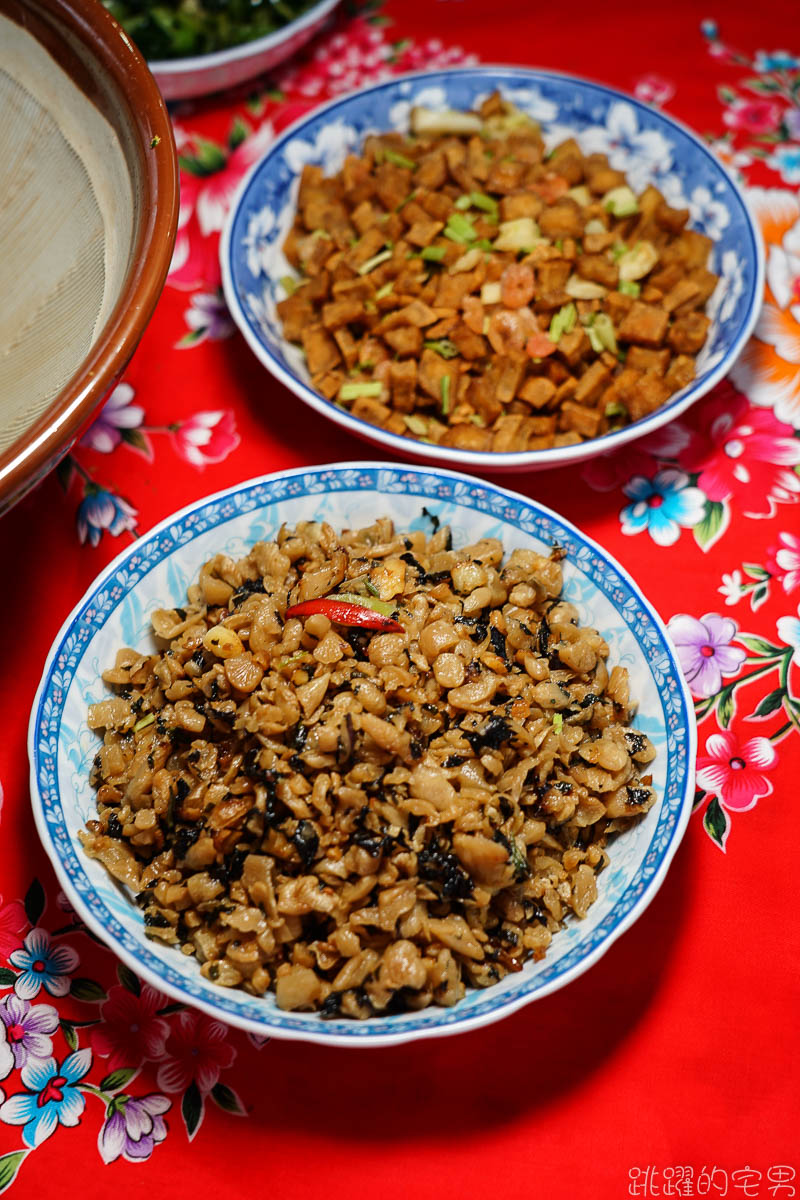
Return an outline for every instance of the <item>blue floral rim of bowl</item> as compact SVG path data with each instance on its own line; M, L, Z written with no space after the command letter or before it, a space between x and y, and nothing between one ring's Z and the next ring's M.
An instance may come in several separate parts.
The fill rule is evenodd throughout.
M739 185L697 135L676 120L634 98L598 83L556 73L523 68L478 66L399 76L326 104L288 127L244 179L232 205L220 245L224 291L231 313L254 353L273 375L313 408L356 434L405 455L491 469L520 469L558 466L612 450L665 424L705 393L728 372L754 328L763 299L764 253L760 233ZM285 293L280 279L296 274L281 251L294 217L299 176L305 164L321 165L328 174L340 168L346 153L356 151L368 133L407 129L412 103L438 108L469 109L495 88L539 122L548 148L574 135L585 152L607 152L612 166L625 172L637 192L652 182L671 204L690 210L690 225L713 239L712 267L721 280L706 309L712 320L707 343L698 357L698 377L654 413L629 426L575 446L516 452L469 451L431 445L377 428L322 397L311 386L300 350L284 340L276 305Z
M29 732L32 804L39 834L67 896L82 919L133 970L157 988L224 1021L256 1033L342 1045L382 1045L474 1028L499 1018L581 975L643 911L660 885L691 813L696 734L691 700L662 622L627 574L602 549L553 512L517 494L454 473L376 463L353 463L295 470L250 481L196 503L169 517L117 557L100 575L64 623L48 657L32 711ZM429 528L430 513L452 523L456 546L480 536L504 536L504 544L559 544L566 549L564 596L577 605L584 621L593 614L617 661L630 664L632 693L643 700L637 723L657 746L655 782L661 798L644 820L615 842L611 862L601 877L600 897L585 921L570 924L556 936L547 958L485 991L469 990L459 1005L352 1022L278 1010L273 996L259 997L218 987L201 976L196 960L146 940L141 912L98 863L84 854L76 835L96 809L88 772L100 741L86 725L86 706L106 694L100 676L120 644L144 645L152 608L179 603L200 565L218 549L241 555L257 539L274 536L283 520L329 519L342 525L373 520L382 504L401 527Z

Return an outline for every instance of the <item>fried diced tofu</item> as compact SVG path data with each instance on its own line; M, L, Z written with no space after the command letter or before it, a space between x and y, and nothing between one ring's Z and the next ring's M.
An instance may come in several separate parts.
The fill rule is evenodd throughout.
M518 161L511 162L500 159L496 159L491 162L486 180L486 190L493 193L507 194L517 191L521 186L525 169L525 164Z
M562 334L557 345L557 352L569 366L573 367L591 352L591 343L582 326L576 325L574 329L567 333Z
M665 382L670 389L671 393L686 387L695 378L695 363L692 357L685 355L678 355L671 362L664 376Z
M681 311L685 311L693 306L699 296L700 290L699 284L691 279L683 278L663 297L662 306L667 312L680 314Z
M632 420L636 421L661 407L666 401L670 394L670 389L663 379L653 372L645 372L640 378L632 389L630 398L627 403L628 410Z
M486 356L488 352L488 347L485 338L466 327L468 326L459 320L448 333L450 339L456 347L463 358L468 361L478 360Z
M394 210L405 200L412 188L412 174L410 169L387 162L383 162L379 165L374 173L375 191L383 207L390 211Z
M626 366L642 371L654 371L658 376L663 376L671 359L671 354L668 348L654 349L633 345L629 349L626 360Z
M391 363L389 369L389 380L394 408L402 412L412 412L416 405L417 364L414 359L410 359L402 361Z
M331 400L337 395L345 377L343 372L338 370L329 372L323 375L314 377L313 382L315 389L319 392L327 399Z
M689 355L698 353L705 341L710 323L710 319L703 313L691 312L676 319L668 334L668 343L677 353Z
M459 371L458 363L454 360L445 360L433 350L424 349L419 363L418 382L421 389L434 400L437 405L441 403L443 395L442 388L442 380L446 377L450 378L449 394L451 398L455 398Z
M630 295L616 291L608 293L603 300L603 308L607 313L615 327L618 327L633 305L633 299Z
M361 396L356 398L352 403L350 410L353 416L357 417L371 424L383 425L391 413L391 409L374 397Z
M276 304L278 314L283 324L284 335L290 342L300 342L304 328L313 322L314 314L311 299L296 292Z
M528 217L536 220L544 205L541 198L530 192L522 192L502 197L498 213L502 222Z
M585 279L597 282L607 287L615 288L619 278L618 266L604 254L593 254L585 253L577 258L576 267L577 274Z
M667 313L661 308L636 300L618 328L618 336L620 340L647 346L657 347L661 345L666 333L669 319Z
M556 393L556 386L550 379L543 376L529 377L518 390L519 397L535 409L543 409L551 403Z
M409 356L418 357L422 349L423 336L420 328L412 325L403 325L393 329L386 330L383 334L384 340L401 358Z
M558 422L560 431L574 430L583 437L591 438L597 436L602 418L599 412L584 405L571 400L567 400L561 405Z
M601 361L597 360L591 364L578 381L574 395L575 401L581 404L590 406L596 404L610 382L611 374L607 367Z
M672 234L677 234L685 227L689 214L689 209L676 209L663 202L655 210L655 220L661 228Z
M408 324L421 328L432 325L439 319L439 315L428 305L420 300L413 300L408 304L384 317L381 323L381 332Z
M495 391L496 398L504 405L509 403L515 398L522 379L525 368L525 363L515 359L501 357L496 359L493 369L496 378Z
M310 374L314 376L325 374L341 363L341 357L338 347L329 333L320 325L311 325L304 328L301 336Z
M539 226L543 236L555 239L570 237L580 238L583 234L584 228L584 218L580 207L570 198L565 197L555 204L544 209L539 216Z
M456 423L449 428L438 441L440 445L450 446L470 450L489 450L491 442L491 435L489 431L473 423Z
M548 262L544 262L536 268L537 293L542 294L558 293L562 291L571 271L570 263L559 258Z
M323 305L322 312L322 322L326 329L332 330L348 324L358 322L364 315L363 302L351 296L337 299Z
M348 369L352 368L358 362L358 345L349 330L345 326L341 326L333 331L333 336Z
M424 220L415 221L408 230L405 236L408 241L414 245L424 247L429 245L443 228L443 223L426 216Z
M608 164L592 163L589 157L585 163L585 178L591 192L596 195L602 195L614 188L624 185L626 181L624 174L612 168Z

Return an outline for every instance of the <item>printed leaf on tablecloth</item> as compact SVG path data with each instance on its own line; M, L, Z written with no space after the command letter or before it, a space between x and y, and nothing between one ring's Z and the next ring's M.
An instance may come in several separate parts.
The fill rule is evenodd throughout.
M4 1191L13 1183L21 1164L29 1152L25 1150L13 1152L0 1157L0 1192Z
M746 719L753 720L763 719L781 708L783 701L784 694L783 689L777 688L771 692L760 701L753 713L753 714Z
M71 1051L76 1051L79 1044L77 1034L74 1025L63 1018L60 1022L62 1034Z
M70 995L79 1000L89 1003L100 1003L108 998L105 990L96 982L90 979L78 977L72 980L70 988Z
M137 1073L137 1068L119 1068L106 1076L102 1079L99 1086L102 1091L115 1091L120 1089L126 1085Z
M715 796L711 801L704 816L703 823L705 830L716 844L724 851L730 827L730 820Z
M137 977L125 963L117 963L117 976L121 985L138 997L141 993L141 986Z
M228 1086L218 1081L211 1090L211 1095L216 1104L224 1111L234 1115L242 1116L246 1116L246 1111L241 1101L236 1093Z
M736 640L742 643L748 650L759 658L770 657L777 657L783 653L782 648L758 636L739 634Z
M720 725L725 729L729 726L735 711L735 702L734 691L729 685L720 694L717 703L717 714Z
M694 538L703 551L709 550L722 535L727 527L729 516L729 512L725 504L719 501L708 500L706 504L705 514L700 522L693 527Z
M34 878L26 894L24 901L24 906L27 918L32 926L36 927L46 907L46 899L43 887L38 878Z
M204 1105L203 1098L194 1080L187 1089L182 1098L181 1105L181 1112L186 1128L189 1141L192 1141L202 1121L204 1113Z
M8 968L0 968L0 987L6 987L11 986L15 983L17 976L15 972Z

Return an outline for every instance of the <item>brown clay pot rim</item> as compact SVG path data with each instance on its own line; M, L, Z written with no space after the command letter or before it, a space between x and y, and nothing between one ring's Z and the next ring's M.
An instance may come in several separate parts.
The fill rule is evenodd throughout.
M126 365L151 316L162 289L172 257L179 211L179 186L176 150L170 120L158 87L143 58L112 16L98 0L25 0L21 5L13 0L0 0L0 12L25 27L27 13L40 24L53 22L52 33L58 38L57 24L90 49L100 71L111 79L135 139L142 179L133 200L139 215L139 225L131 252L131 260L119 299L88 355L43 414L0 457L0 513L52 468L73 442L89 416Z

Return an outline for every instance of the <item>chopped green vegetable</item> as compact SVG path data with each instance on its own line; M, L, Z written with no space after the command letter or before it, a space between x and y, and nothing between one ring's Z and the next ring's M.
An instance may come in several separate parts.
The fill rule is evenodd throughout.
M375 299L380 299L390 295L393 291L394 285L394 281L389 281L380 288L375 294Z
M424 437L428 431L428 423L426 419L416 414L412 414L403 416L404 422L411 432L420 437Z
M623 416L627 415L627 409L619 402L615 401L607 404L604 411L605 418L611 418L615 416Z
M441 262L444 258L446 254L446 248L443 246L430 245L423 248L420 255L421 258L426 261Z
M279 282L288 296L292 295L296 290L300 282L291 276L287 275L280 278Z
M480 299L483 304L487 305L500 304L502 297L502 289L499 281L491 281L483 284L481 288Z
M222 50L271 34L283 28L312 6L313 0L272 0L268 3L249 0L162 0L155 4L150 0L104 0L105 6L123 26L136 43L145 58L159 61L203 55Z
M464 207L472 206L487 213L493 220L497 220L499 210L497 201L491 196L480 192L474 191L469 193L466 197L461 197L460 201L467 199L467 203ZM456 206L461 208L461 203L457 201Z
M549 336L551 340L557 343L562 335L571 331L575 326L577 319L577 310L575 304L571 302L563 306L552 317L549 329Z
M607 232L606 226L601 219L593 218L586 223L584 230L585 234L603 234Z
M529 251L535 246L540 235L539 229L535 221L529 217L523 217L499 223L499 235L494 242L494 249L501 251Z
M563 252L563 239L559 238L554 243L555 247L559 252Z
M553 726L556 732L560 734L563 728L563 715L559 712L553 713Z
M436 340L423 341L423 347L434 351L442 357L446 359L452 358L458 355L459 351L452 341L446 338Z
M457 198L454 203L455 208L460 211L465 211L471 207L471 200L469 195L465 194Z
M415 170L417 166L417 162L389 148L383 150L383 158L387 162L397 166L410 169Z
M331 240L331 234L327 231L323 229L319 228L311 231L311 236L327 240Z
M487 239L477 239L473 244L475 248L485 251L491 251L493 247L491 242Z
M447 416L450 406L450 385L451 381L449 375L445 375L440 379L441 401L441 411L443 415Z
M479 414L471 414L469 417L469 421L475 425L481 428L485 428L486 426L485 419Z
M351 592L338 592L329 594L325 598L332 601L355 604L367 607L387 617L393 615L397 606L369 595Z
M639 297L641 290L641 286L637 281L623 279L619 282L618 289L621 293L629 295L633 297Z
M364 584L368 592L375 596L379 596L379 591L377 587L373 584L368 577L364 579Z
M400 212L403 207L413 199L414 199L417 193L416 189L410 192L400 204L396 207L395 212ZM384 218L388 217L388 214L383 214Z
M451 214L443 232L445 236L458 243L465 243L474 241L477 235L472 223L468 218L457 212Z
M647 275L657 264L659 260L659 252L651 242L644 240L638 242L619 259L619 275L621 280L636 281Z
M365 381L359 381L357 382L342 384L338 392L339 399L344 401L356 399L360 397L376 397L380 395L382 390L382 384L378 381L373 382Z
M155 722L156 718L155 713L151 712L138 720L133 727L133 732L139 732Z
M368 274L375 268L392 257L392 251L389 249L385 249L365 261L358 269L358 275L364 275Z
M596 316L591 328L601 343L601 348L607 350L613 354L617 353L617 346L616 335L613 323L609 315L604 312L599 312Z
M628 249L627 245L620 241L616 241L612 247L612 257L615 262L619 261L621 257L627 253Z
M589 323L586 327L586 332L592 348L597 354L601 354L605 348L603 343L600 338L598 332L593 328L593 324Z
M631 188L626 185L623 185L612 189L605 194L602 199L603 207L615 217L623 218L639 212L638 202Z
M299 650L279 660L276 665L279 669L311 657L310 651Z

